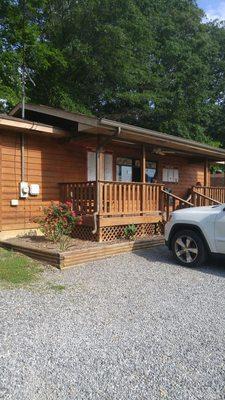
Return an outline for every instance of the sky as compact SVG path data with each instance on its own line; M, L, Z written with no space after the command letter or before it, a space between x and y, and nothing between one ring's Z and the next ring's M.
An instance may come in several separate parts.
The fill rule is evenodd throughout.
M197 0L198 5L204 10L208 18L214 20L214 19L225 20L225 0Z

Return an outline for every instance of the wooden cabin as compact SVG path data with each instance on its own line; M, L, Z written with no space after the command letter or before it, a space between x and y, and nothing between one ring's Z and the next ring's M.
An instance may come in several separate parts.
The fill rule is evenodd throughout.
M8 116L0 115L0 136L1 140L0 163L1 178L0 191L0 236L4 238L27 232L37 227L33 221L51 201L57 202L71 200L74 208L82 218L82 224L75 228L74 234L83 239L103 241L109 241L124 236L124 228L132 223L137 227L137 237L157 234L173 209L187 206L225 203L225 188L210 187L209 164L225 160L225 150L211 147L204 144L103 118L91 117L43 106L28 104L26 107L25 120L21 120L21 105L17 105Z

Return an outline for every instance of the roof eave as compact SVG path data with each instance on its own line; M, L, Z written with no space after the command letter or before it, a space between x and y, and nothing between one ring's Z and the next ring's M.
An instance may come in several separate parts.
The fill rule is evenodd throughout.
M97 118L93 116L89 116L79 113L75 113L52 107L44 105L37 105L28 103L25 107L25 112L28 111L32 111L41 114L49 115L51 116L60 118L65 119L79 123L85 124L93 127L97 127L98 122L98 118ZM9 115L14 116L21 108L21 103L19 103L10 111Z
M132 139L139 142L155 144L174 149L184 150L190 152L194 155L203 155L214 158L221 161L225 160L225 150L223 149L217 148L191 140L182 138L159 132L126 124L106 119L101 119L100 122L101 126L110 127L114 129L121 127L121 136L125 139L131 140Z
M6 129L14 131L29 132L34 134L36 133L40 135L46 135L52 137L68 137L69 133L69 132L53 126L36 123L27 120L23 120L18 118L5 116L0 116L0 129Z
M120 137L130 141L142 143L151 144L184 151L195 156L202 156L210 158L212 160L221 161L225 161L225 150L223 149L215 148L211 146L191 140L143 128L104 118L99 119L99 118L66 111L47 106L41 105L26 104L26 109L38 113L42 113L76 122L82 127L82 132L89 132L93 134L110 134L115 131L115 129L121 128ZM21 104L17 104L10 113L10 115L15 115L21 108Z

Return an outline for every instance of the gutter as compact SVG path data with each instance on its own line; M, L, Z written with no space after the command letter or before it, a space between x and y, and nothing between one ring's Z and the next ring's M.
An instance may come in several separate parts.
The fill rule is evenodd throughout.
M123 131L124 135L128 134L137 134L138 136L136 140L140 139L144 140L148 139L157 140L164 142L166 142L165 147L168 147L168 141L171 147L172 143L185 146L187 150L200 150L206 152L212 153L212 156L221 157L225 160L225 149L218 149L211 146L190 140L178 137L164 133L162 133L147 129L138 127L132 125L121 123L103 118L99 120L100 125L113 128L118 127Z

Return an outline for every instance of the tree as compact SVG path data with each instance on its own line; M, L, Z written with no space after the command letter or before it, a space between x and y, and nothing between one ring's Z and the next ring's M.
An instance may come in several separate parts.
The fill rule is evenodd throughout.
M46 35L47 39L60 51L67 63L64 69L59 70L60 78L54 86L50 81L48 88L48 100L51 104L75 110L85 109L99 114L106 113L108 104L118 103L118 96L126 97L128 93L132 91L131 96L135 96L135 91L140 81L146 81L148 74L148 57L151 38L151 33L148 27L148 22L138 6L131 0L124 2L116 0L93 0L77 2L72 0L67 2L51 1L48 8ZM48 76L53 76L56 71L47 71Z
M22 61L22 50L25 45L25 58L27 70L37 85L35 87L27 80L27 96L31 101L63 108L68 110L107 116L126 122L209 143L225 142L224 123L225 95L224 91L225 63L224 52L225 32L223 24L202 22L203 14L194 0L128 0L124 3L119 0L25 0L21 1L3 0L1 6L2 23L0 30L0 44L2 49L0 59L0 97L8 108L20 99L21 87L19 71Z
M36 78L38 70L43 70L53 63L55 58L59 59L58 54L58 50L52 47L50 43L46 42L43 34L44 30L45 22L44 8L46 4L44 0L2 0L0 7L0 12L2 16L0 28L0 46L1 50L0 55L0 106L2 111L6 111L21 100L22 93L21 86L22 81L21 76L22 67L25 66L25 72L27 88L27 100L29 100L29 96L31 83Z

